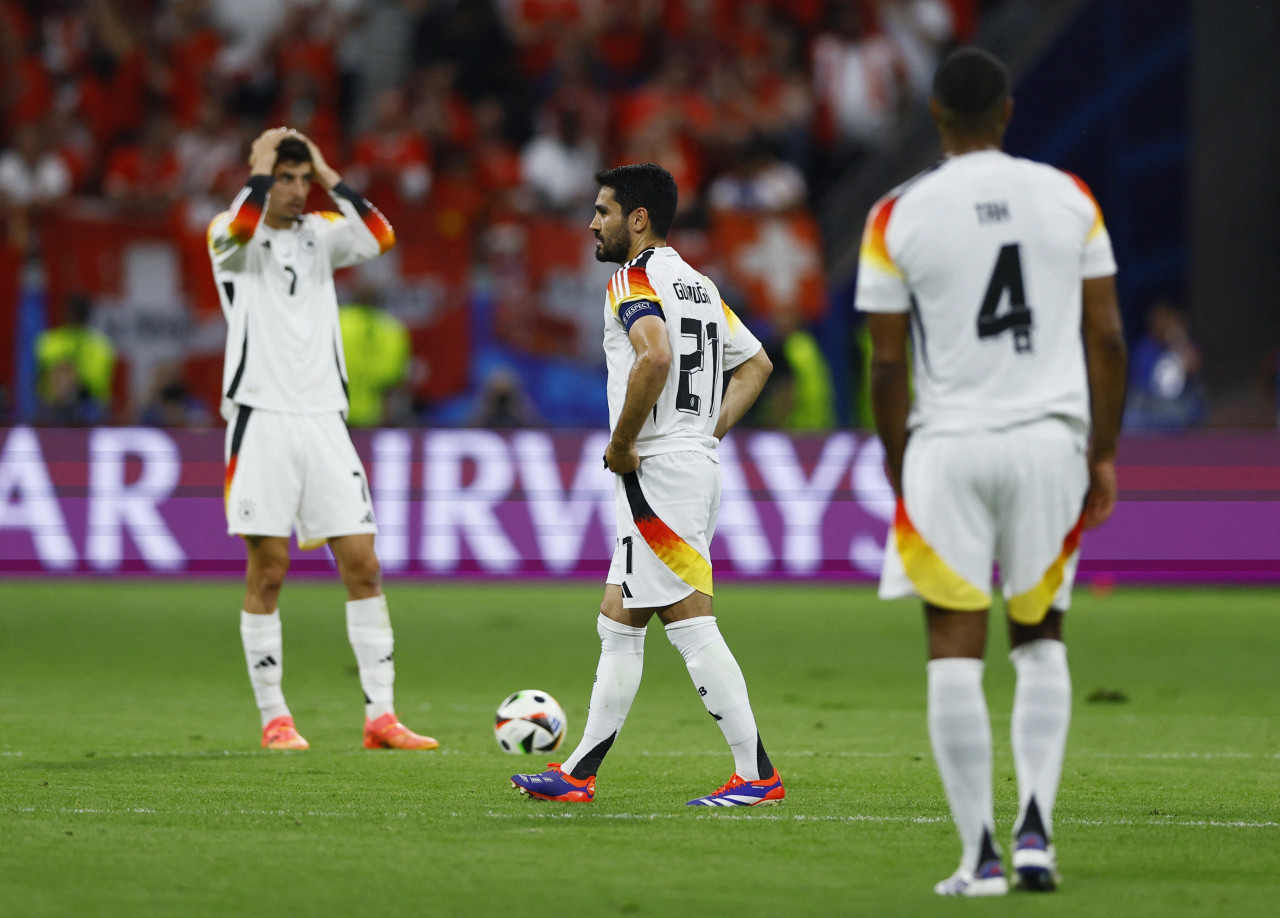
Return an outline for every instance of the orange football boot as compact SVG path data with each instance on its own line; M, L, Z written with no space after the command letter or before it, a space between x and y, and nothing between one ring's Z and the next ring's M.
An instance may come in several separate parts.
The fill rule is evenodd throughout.
M395 713L387 713L372 721L366 720L363 737L364 748L373 749L382 748L412 750L432 750L440 748L436 739L414 733L398 721Z
M278 750L304 750L309 749L309 743L297 732L293 718L287 714L273 719L263 728L262 745L265 749Z

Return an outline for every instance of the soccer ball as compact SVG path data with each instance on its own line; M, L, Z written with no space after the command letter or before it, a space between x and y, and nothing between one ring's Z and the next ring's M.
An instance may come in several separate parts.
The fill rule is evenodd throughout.
M566 729L566 716L560 705L549 693L538 690L521 690L507 697L499 706L496 713L495 734L498 743L505 752L513 754L546 753L556 750L562 744Z

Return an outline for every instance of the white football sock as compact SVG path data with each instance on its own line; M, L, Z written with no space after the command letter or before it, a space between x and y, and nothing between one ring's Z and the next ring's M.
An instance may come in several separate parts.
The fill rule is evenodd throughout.
M750 705L746 683L740 668L720 633L715 616L700 616L666 625L666 635L683 657L690 675L708 711L716 720L733 754L736 773L746 780L757 780L770 775L760 775L759 754L761 750L758 731Z
M601 651L582 739L574 751L563 763L562 770L580 779L596 773L605 755L621 730L639 687L642 678L645 629L618 623L602 614L598 617L597 628L601 641ZM575 768L581 765L581 774L574 774Z
M1019 791L1019 812L1015 828L1021 826L1030 800L1034 797L1045 831L1052 834L1051 817L1060 780L1071 711L1071 683L1065 646L1060 640L1043 639L1031 641L1014 649L1009 654L1017 675L1011 722L1011 738Z
M366 599L346 601L346 613L348 637L357 661L360 681L365 695L367 719L374 720L383 715L394 711L393 691L395 672L393 651L394 639L385 596L380 595Z
M962 843L961 867L975 871L979 865L984 829L994 838L991 729L982 682L984 664L982 660L970 658L944 658L930 661L927 666L928 690L928 726L933 752Z
M273 719L290 714L282 690L282 630L279 609L269 614L250 614L242 609L240 629L249 676L264 727Z

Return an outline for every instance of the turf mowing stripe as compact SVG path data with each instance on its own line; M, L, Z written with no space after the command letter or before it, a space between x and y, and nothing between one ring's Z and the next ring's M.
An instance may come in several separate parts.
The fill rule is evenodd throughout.
M1280 759L1280 753L1129 753L1080 751L1068 750L1066 757L1070 763L1074 759L1142 759L1146 761L1214 761L1218 759ZM169 752L153 749L146 752L112 753L95 753L92 758L109 759L173 758L214 758L251 757L272 758L282 754L282 750L250 749L186 749ZM878 759L916 759L929 758L929 753L818 752L814 749L802 749L797 752L776 753L778 761L803 758ZM719 758L725 750L686 750L664 752L631 752L641 758ZM312 755L356 755L381 754L378 750L356 749L323 749L310 751ZM488 759L493 753L458 749L434 749L430 755L460 755ZM22 749L14 752L0 752L0 757L18 758L23 756ZM283 755L303 755L309 750L283 750ZM512 767L523 761L512 757ZM48 759L53 763L60 759Z
M1083 759L1172 760L1280 760L1280 753L1222 752L1156 752L1074 751L1068 750L1067 761ZM244 750L194 750L113 752L93 754L98 759L141 758L179 758L274 757L283 754L277 750L248 749ZM885 752L800 750L778 752L775 757L780 761L799 758L901 759L918 759L931 757L928 752ZM642 751L628 753L637 757L714 758L724 756L724 750L702 750ZM441 749L431 751L431 756L459 756L491 759L493 753L452 749ZM310 750L312 755L381 755L380 750L342 749ZM22 757L24 751L0 751L0 757ZM524 760L512 756L511 765L517 765ZM306 751L283 751L285 755L302 754Z

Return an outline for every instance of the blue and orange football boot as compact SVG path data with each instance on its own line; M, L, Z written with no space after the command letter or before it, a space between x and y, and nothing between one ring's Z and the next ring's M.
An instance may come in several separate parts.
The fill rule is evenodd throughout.
M1012 862L1015 886L1017 890L1040 892L1054 891L1061 880L1057 868L1056 851L1050 839L1037 801L1033 795L1027 802L1025 813L1015 833Z
M1015 875L1015 888L1024 891L1046 892L1053 891L1061 881L1061 877L1057 870L1056 853L1053 845L1042 835L1032 831L1021 833L1016 839L1012 862Z
M1008 883L1002 863L998 859L984 861L975 872L961 868L950 877L936 884L934 888L935 893L942 896L971 897L988 897L1005 895L1008 891Z
M715 806L722 807L770 805L780 802L785 796L785 789L776 768L770 777L757 780L748 781L736 773L726 783L713 793L687 802L688 806Z
M592 802L595 790L595 776L591 775L584 779L578 779L562 771L559 763L549 763L549 770L539 774L520 774L511 776L511 784L523 795L539 799L568 802Z
M971 897L988 897L1005 895L1008 891L1008 880L1002 863L1001 854L991 837L990 830L984 829L976 870L962 866L951 876L935 885L934 890L940 896Z

